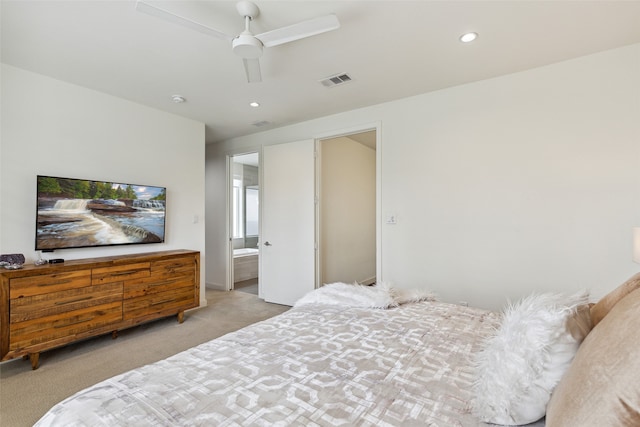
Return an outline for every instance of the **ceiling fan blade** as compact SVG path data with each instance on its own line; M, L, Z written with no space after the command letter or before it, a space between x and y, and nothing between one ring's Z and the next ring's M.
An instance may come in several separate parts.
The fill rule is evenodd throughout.
M136 4L136 10L143 13L162 19L169 22L189 28L211 36L219 38L224 40L231 41L234 37L196 22L184 17L180 16L161 8L143 1L138 0Z
M248 83L261 82L262 80L260 67L258 59L250 59L244 58L243 61L247 78Z
M330 31L340 28L340 24L336 15L331 14L309 20L263 33L255 36L262 42L265 47L275 46Z

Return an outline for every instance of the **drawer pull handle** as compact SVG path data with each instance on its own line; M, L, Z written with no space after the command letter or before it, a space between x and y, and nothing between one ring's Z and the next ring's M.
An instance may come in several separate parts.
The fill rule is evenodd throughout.
M40 287L44 287L54 285L61 285L69 283L73 282L72 281L71 279L66 279L68 280L63 280L57 281L53 283L49 282L50 283L44 283L37 285Z
M90 296L85 296L87 297L84 297L69 301L58 301L54 304L59 306L62 305L70 304L83 301L91 300L94 297Z
M94 319L94 317L91 317L87 319L81 319L76 321L72 323L63 324L59 325L55 325L54 328L58 329L83 323L88 322Z
M123 271L125 272L120 272L109 274L112 276L120 276L133 274L137 272L138 271Z

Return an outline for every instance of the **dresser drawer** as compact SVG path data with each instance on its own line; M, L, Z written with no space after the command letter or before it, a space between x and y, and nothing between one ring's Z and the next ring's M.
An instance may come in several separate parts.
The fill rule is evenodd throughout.
M151 262L150 276L126 282L124 288L124 300L163 292L178 288L189 287L193 288L195 285L194 279L195 263L193 257L189 258L183 258L171 259Z
M158 278L163 276L172 277L188 277L193 278L195 266L195 262L193 257L186 257L182 258L176 258L151 262L151 276Z
M92 271L92 276L91 283L96 284L101 284L126 281L127 280L136 279L150 276L150 262L142 262L140 263L135 263L118 266L114 266L95 268Z
M10 300L10 323L16 323L48 316L60 314L80 309L109 303L122 301L122 283L116 283L103 285L89 286L79 288L26 297L21 297Z
M125 300L133 298L146 296L164 292L179 288L189 287L193 294L194 282L192 277L182 277L178 276L176 277L159 279L154 277L146 278L125 283L123 292Z
M95 329L117 323L122 320L122 302L114 302L67 312L61 314L48 316L10 324L10 350L17 351L42 343L54 342L69 337L85 334Z
M26 297L54 292L86 287L91 285L91 269L45 274L10 279L10 285L9 298L14 299L22 297Z
M140 318L142 320L152 317L157 317L162 313L174 313L195 307L197 303L194 299L194 292L193 285L189 285L178 288L174 287L170 290L136 298L125 299L123 303L123 316L124 320L128 320Z

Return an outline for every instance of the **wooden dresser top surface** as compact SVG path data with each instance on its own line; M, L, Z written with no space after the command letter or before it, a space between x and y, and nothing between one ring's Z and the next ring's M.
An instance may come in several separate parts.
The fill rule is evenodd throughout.
M149 261L157 261L166 258L170 258L183 255L192 255L199 254L199 251L179 249L180 250L173 250L133 254L110 256L104 257L81 259L69 260L62 263L38 265L30 264L25 264L22 269L12 270L0 268L0 276L8 278L13 278L31 275L35 272L42 274L61 272L74 269L83 268L105 267L111 265L117 265L123 263L127 263Z

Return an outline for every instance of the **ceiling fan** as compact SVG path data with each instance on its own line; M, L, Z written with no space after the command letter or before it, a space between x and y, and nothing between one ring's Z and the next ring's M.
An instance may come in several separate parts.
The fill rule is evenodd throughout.
M255 35L250 30L250 22L258 17L260 13L258 6L249 1L239 1L236 6L238 12L245 20L245 30L235 37L173 13L141 0L137 0L136 10L203 33L230 42L234 53L243 59L245 69L248 82L258 82L262 81L259 62L264 47L271 47L334 30L340 27L337 16L333 14L326 15Z

